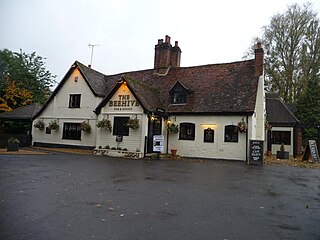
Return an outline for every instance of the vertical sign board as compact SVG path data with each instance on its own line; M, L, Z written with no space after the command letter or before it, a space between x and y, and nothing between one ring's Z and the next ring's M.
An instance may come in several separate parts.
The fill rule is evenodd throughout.
M309 160L309 156L311 155L311 158L313 162L318 161L320 161L319 155L316 142L315 140L308 140L307 145L304 152L303 159L304 160Z
M263 147L264 143L264 141L258 140L250 140L249 147L250 147L249 156L249 164L262 165L263 165L264 155Z
M154 135L153 138L153 151L156 152L160 152L164 151L164 135Z

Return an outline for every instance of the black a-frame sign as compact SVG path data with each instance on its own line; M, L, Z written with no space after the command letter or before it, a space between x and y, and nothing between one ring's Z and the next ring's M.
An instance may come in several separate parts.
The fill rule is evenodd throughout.
M319 154L317 147L316 141L314 140L308 140L307 145L304 152L302 160L306 160L308 161L310 159L313 161L311 162L320 161Z

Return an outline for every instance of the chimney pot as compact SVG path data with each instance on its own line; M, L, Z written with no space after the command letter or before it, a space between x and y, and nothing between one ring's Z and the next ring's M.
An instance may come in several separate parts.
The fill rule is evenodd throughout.
M178 41L175 41L175 47L178 47Z
M163 43L163 39L158 39L158 44L162 44Z
M91 68L91 64L89 64L88 67Z
M165 37L165 43L169 43L170 45L170 38L167 34Z

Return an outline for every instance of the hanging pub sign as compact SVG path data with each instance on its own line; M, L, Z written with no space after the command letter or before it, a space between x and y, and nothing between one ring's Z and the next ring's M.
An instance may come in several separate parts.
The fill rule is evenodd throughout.
M250 148L249 155L249 162L247 163L252 164L259 165L263 165L264 156L263 147L264 141L258 140L250 140L249 147Z
M319 161L320 161L319 154L317 147L316 141L314 140L308 140L307 145L304 152L302 160L309 160L310 157L312 161L312 162Z

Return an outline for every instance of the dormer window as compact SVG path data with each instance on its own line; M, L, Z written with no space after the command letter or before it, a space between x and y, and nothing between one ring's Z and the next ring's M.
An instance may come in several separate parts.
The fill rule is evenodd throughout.
M186 103L187 97L187 95L185 91L177 91L175 92L174 92L172 96L172 100L171 103L174 104L181 104Z
M183 104L187 103L187 99L188 93L193 92L191 91L179 81L177 81L174 86L173 86L169 92L171 100L170 99L171 104Z

